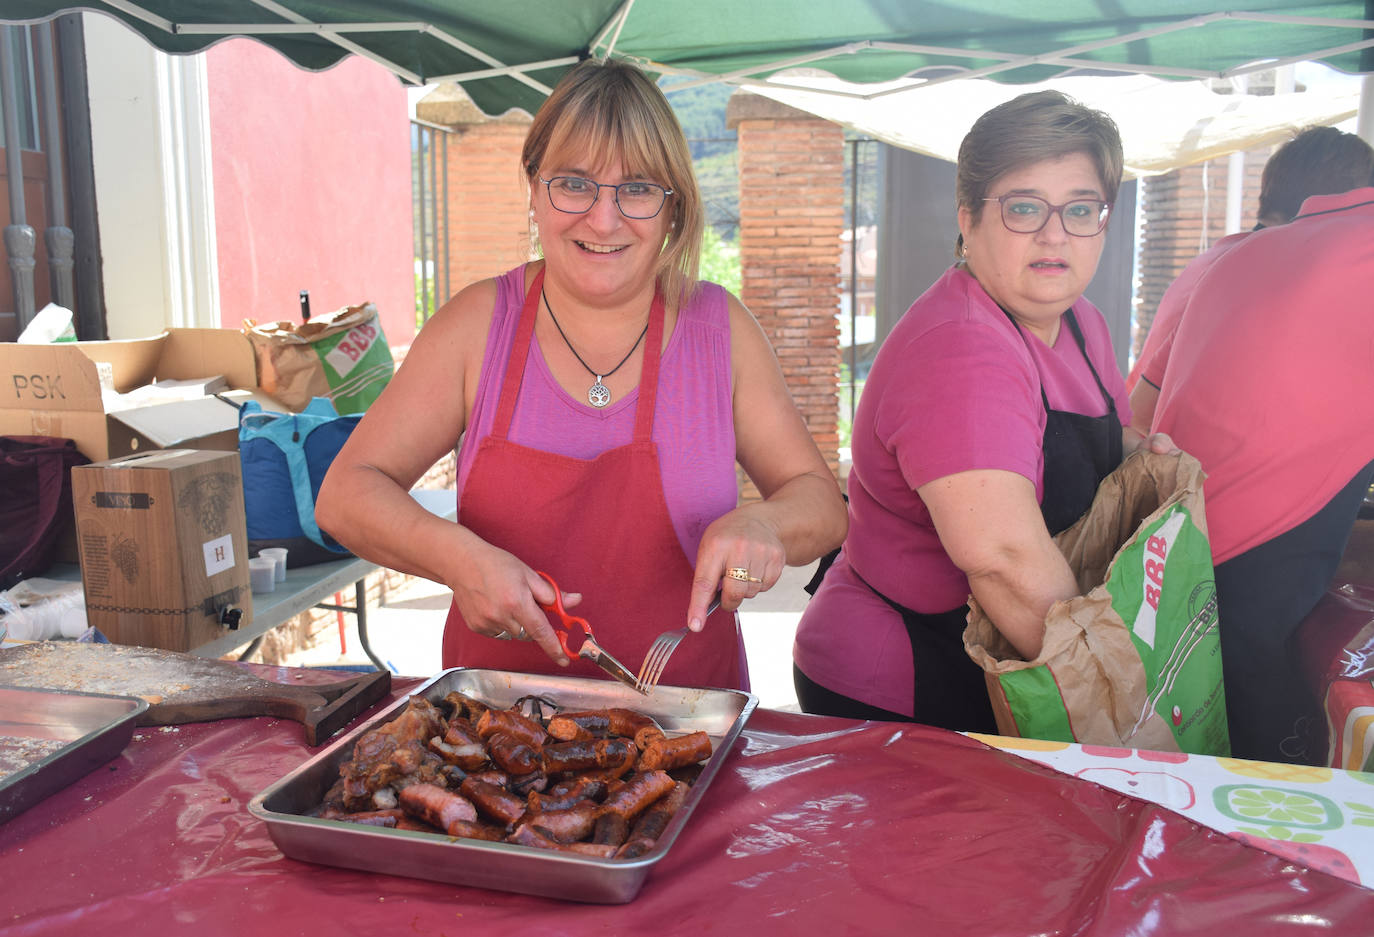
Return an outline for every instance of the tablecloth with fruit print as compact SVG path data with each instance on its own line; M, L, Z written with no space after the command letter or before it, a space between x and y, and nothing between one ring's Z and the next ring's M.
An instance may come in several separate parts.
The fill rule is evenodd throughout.
M1160 804L1204 826L1307 866L1374 889L1374 773L1253 761L1223 757L1134 750L986 735L973 735L987 744L1129 795Z

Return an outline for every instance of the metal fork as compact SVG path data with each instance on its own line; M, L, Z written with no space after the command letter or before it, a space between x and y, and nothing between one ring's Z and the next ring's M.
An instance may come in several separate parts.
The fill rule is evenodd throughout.
M678 645L690 630L685 626L678 629L662 633L654 641L647 652L636 679L636 687L641 693L648 694L652 692L658 683L666 664ZM707 617L719 608L721 597L718 590L707 610Z

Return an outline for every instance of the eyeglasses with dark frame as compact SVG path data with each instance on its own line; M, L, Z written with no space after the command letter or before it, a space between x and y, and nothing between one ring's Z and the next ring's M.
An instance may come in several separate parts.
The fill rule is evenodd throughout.
M1031 234L1039 232L1054 214L1059 215L1066 233L1079 237L1089 237L1097 235L1104 229L1113 204L1099 199L1074 199L1059 205L1052 204L1040 197L1026 194L1010 194L999 197L982 199L999 203L1001 220L1007 229L1015 233Z
M557 176L547 180L538 175L539 181L546 185L551 205L558 211L573 214L582 214L590 210L597 200L601 189L612 188L614 200L621 213L627 218L635 220L649 220L659 215L668 195L673 195L673 190L651 182L631 181L616 185L599 183L593 180L574 176Z

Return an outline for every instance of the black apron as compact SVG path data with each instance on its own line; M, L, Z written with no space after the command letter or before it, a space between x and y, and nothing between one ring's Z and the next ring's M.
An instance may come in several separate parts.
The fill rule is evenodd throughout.
M1070 526L1087 511L1102 480L1119 465L1123 457L1122 426L1112 396L1108 393L1087 354L1082 334L1071 307L1063 317L1107 404L1107 413L1098 417L1051 409L1041 383L1042 403L1047 414L1042 444L1044 461L1042 515L1052 537ZM968 610L967 604L941 613L916 613L873 589L876 594L901 614L912 646L914 674L914 712L918 722L955 730L995 734L997 729L982 669L970 659L962 644ZM1015 320L1003 310L1019 333Z

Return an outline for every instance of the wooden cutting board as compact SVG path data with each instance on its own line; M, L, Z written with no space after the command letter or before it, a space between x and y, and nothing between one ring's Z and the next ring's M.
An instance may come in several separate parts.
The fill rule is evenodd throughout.
M341 681L296 685L261 679L237 663L195 657L187 654L137 646L47 641L0 649L0 684L140 697L151 704L137 724L142 726L180 724L229 718L268 715L302 722L308 744L319 745L390 691L390 672L380 671Z

